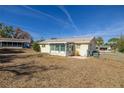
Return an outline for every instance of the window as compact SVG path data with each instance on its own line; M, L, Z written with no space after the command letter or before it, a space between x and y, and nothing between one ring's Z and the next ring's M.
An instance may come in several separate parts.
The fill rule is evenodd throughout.
M65 45L63 44L51 44L50 47L51 51L65 51Z
M22 47L22 43L18 43L18 47Z
M43 44L42 47L45 47L45 44Z
M8 46L12 47L10 46L12 46L12 42L8 42Z
M80 48L80 44L78 44L77 43L76 48Z
M61 44L60 47L61 48L60 51L65 51L65 45L63 44Z
M17 47L17 42L14 42L13 45L15 47Z
M7 46L7 43L6 42L2 42L2 46L5 47Z
M58 51L59 51L59 45L57 45L59 44L55 45L55 50Z
M54 51L55 49L54 50L55 45L50 45L50 49Z

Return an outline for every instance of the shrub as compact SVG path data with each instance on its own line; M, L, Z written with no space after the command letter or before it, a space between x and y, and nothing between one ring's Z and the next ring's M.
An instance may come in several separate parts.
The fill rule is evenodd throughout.
M118 43L118 51L124 53L124 38L121 38Z
M40 52L40 47L38 43L34 42L32 47L34 51L39 52Z
M124 41L123 44L119 44L118 51L124 53Z

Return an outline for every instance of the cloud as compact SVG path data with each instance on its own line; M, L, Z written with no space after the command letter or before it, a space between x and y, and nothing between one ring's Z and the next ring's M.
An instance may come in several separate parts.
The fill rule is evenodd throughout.
M61 23L63 25L71 25L69 23L64 20L64 21L58 18L57 18L50 14L43 12L39 10L37 10L33 8L32 8L29 6L22 5L24 6L22 7L26 7L25 8L30 10L34 12L48 17L56 21L57 22Z
M8 12L6 13L11 13L17 16L21 16L30 17L34 17L35 18L40 17L34 13L35 12L29 11L23 7L19 6L0 6L0 11L3 15L5 14L1 12L4 11L5 13Z
M78 32L79 31L77 27L73 21L71 16L67 10L65 10L67 9L63 7L65 6L58 6L59 9L64 12L72 26L75 30L76 31Z

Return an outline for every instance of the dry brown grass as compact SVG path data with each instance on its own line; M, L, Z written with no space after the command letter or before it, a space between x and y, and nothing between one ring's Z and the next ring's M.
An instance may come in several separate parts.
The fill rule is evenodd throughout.
M36 55L20 55L4 57L1 57L3 62L1 64L0 62L0 87L124 87L124 62L119 62L115 60L111 60L102 56L101 58L97 59L93 58L85 59L75 59L63 57L54 56L44 55L34 54ZM5 61L7 62L4 63L4 60Z

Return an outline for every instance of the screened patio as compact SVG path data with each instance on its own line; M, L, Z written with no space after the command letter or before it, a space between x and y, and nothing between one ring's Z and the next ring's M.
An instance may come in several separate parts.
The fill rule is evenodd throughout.
M23 43L15 42L0 42L0 46L3 47L23 47L25 45Z
M64 43L59 43L55 44L50 44L50 53L54 55L61 55L65 56L68 55L72 55L73 51L73 47L72 44Z
M0 48L22 48L26 47L30 45L30 41L28 40L23 39L19 39L5 38L0 38Z
M65 51L66 47L66 45L64 44L50 44L50 51L57 51L62 52L60 51Z

